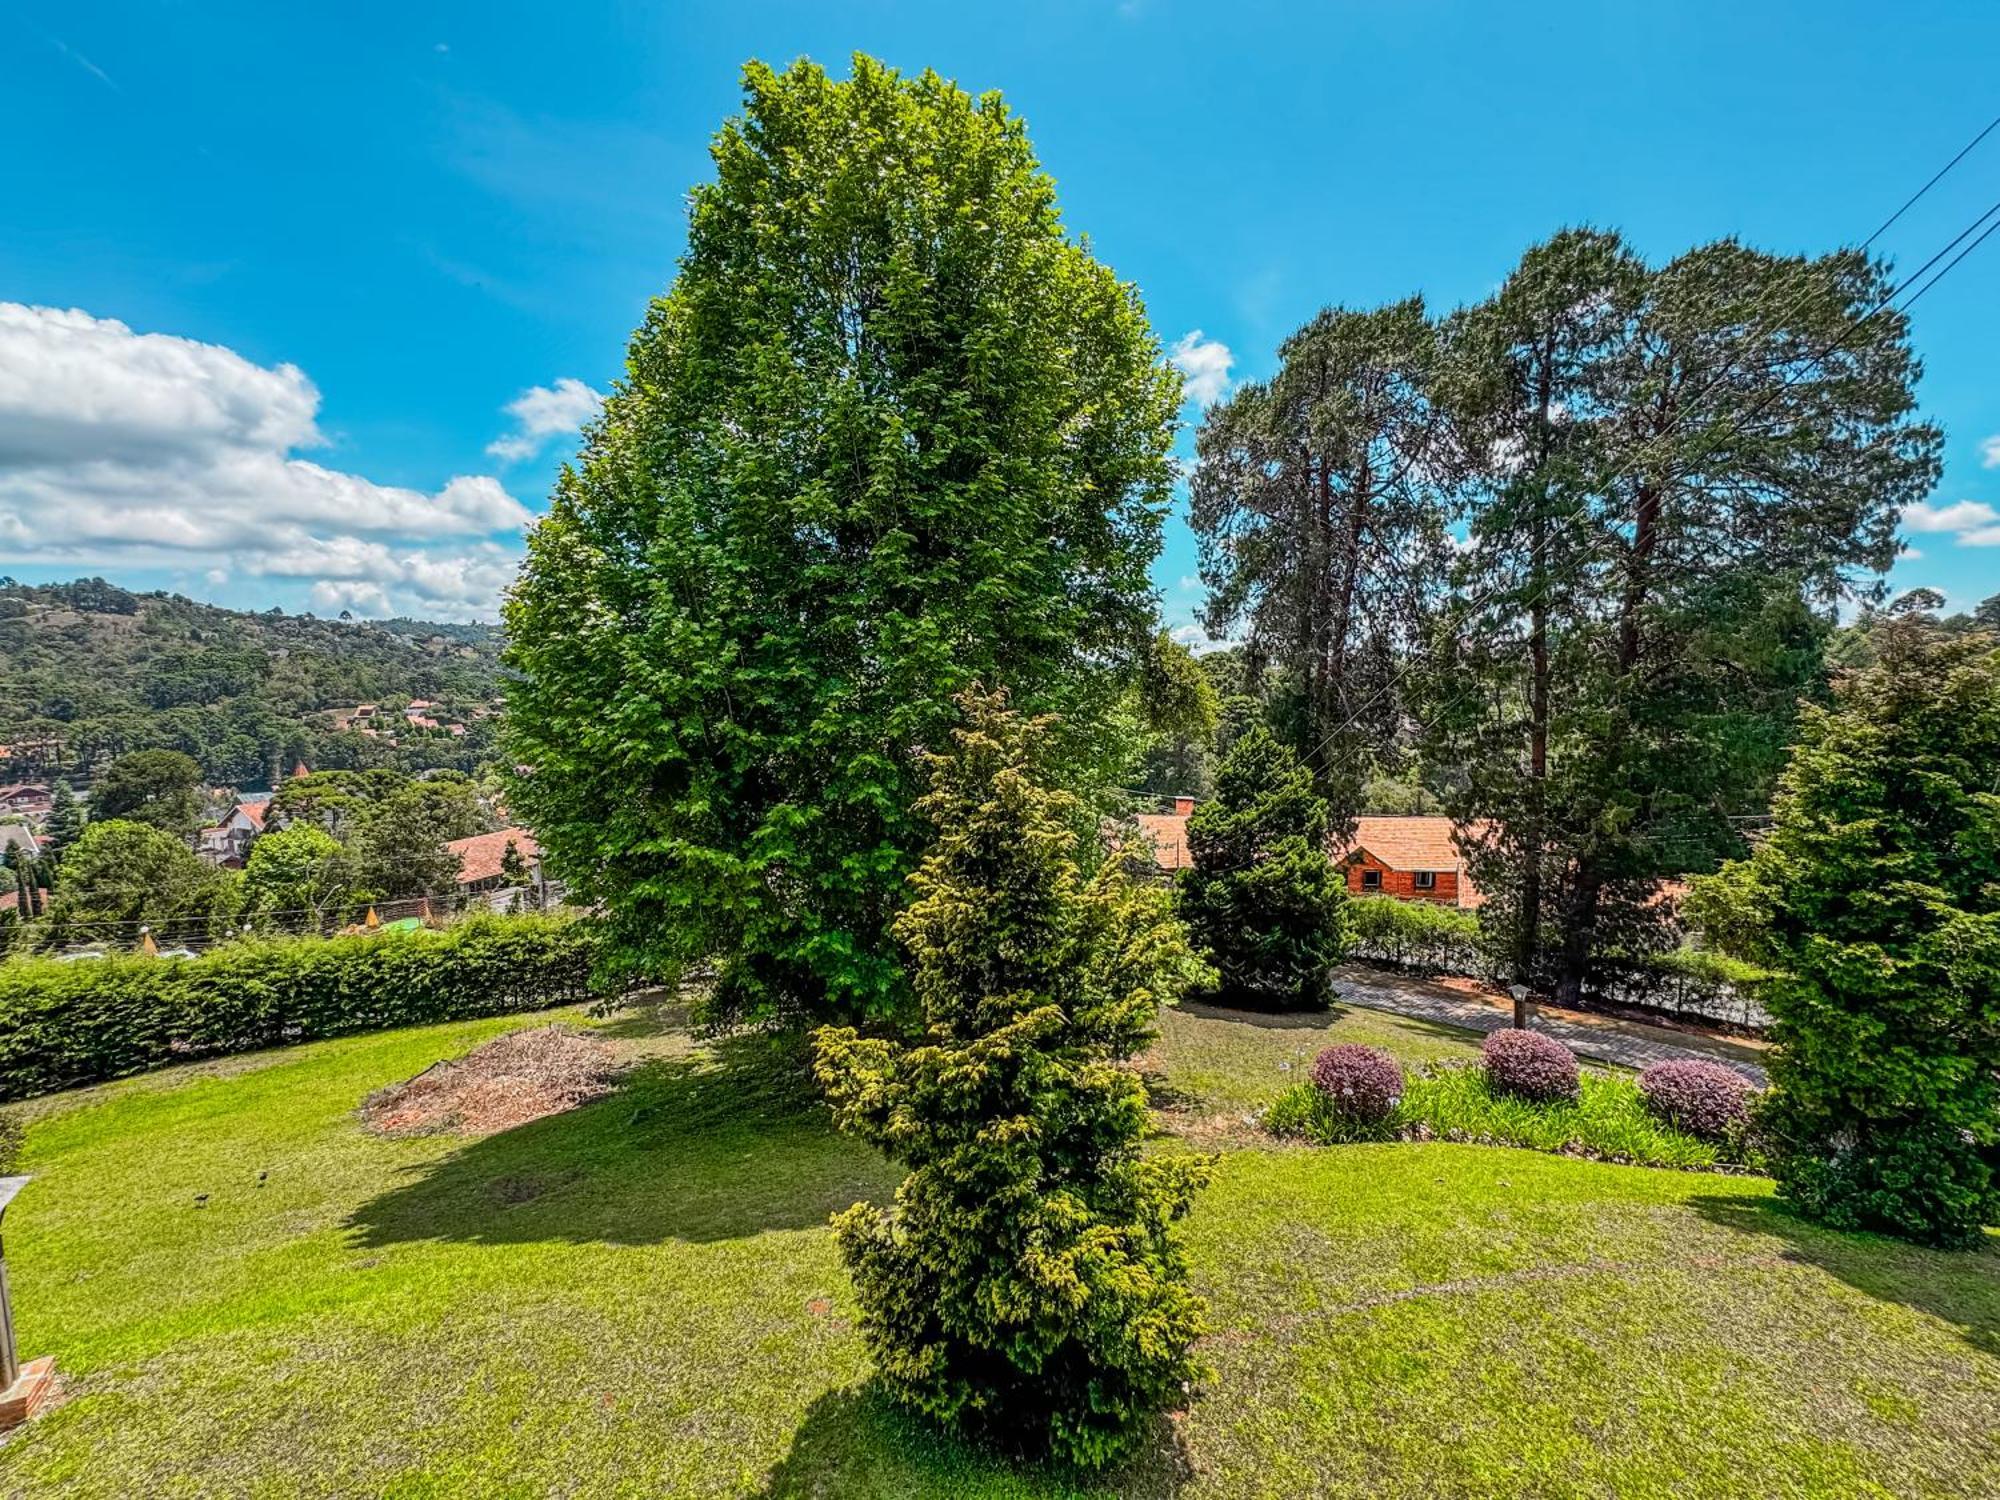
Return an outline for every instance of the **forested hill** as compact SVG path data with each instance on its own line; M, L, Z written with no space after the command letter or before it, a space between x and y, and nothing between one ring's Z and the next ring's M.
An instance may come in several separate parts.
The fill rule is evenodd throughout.
M173 748L194 756L215 784L245 788L265 786L274 771L302 760L313 767L471 768L492 751L501 636L497 626L400 620L372 622L236 611L164 593L132 593L96 578L34 587L0 579L0 782L55 776L85 779L91 766L130 749ZM356 725L347 711L366 703L378 713Z

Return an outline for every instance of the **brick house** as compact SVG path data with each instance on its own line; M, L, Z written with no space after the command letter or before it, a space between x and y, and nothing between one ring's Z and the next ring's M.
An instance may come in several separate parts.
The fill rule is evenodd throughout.
M1407 900L1430 901L1469 909L1484 904L1484 895L1475 886L1454 841L1451 818L1421 815L1372 815L1357 818L1354 837L1330 851L1331 856L1345 871L1351 895L1384 894Z

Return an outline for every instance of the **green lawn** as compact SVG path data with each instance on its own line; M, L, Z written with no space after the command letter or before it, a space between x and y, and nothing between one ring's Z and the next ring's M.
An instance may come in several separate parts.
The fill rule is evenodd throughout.
M608 1028L648 1062L619 1094L486 1140L372 1138L353 1117L365 1094L519 1023L515 1019L364 1037L79 1094L38 1111L27 1140L34 1182L9 1215L7 1243L23 1351L58 1355L72 1399L0 1446L0 1490L34 1495L1053 1495L1077 1492L1073 1475L1015 1471L906 1422L874 1395L825 1215L894 1183L886 1163L829 1133L777 1051L741 1040L708 1054L676 1032L629 1020ZM1993 1495L2000 1488L2000 1253L1956 1257L1806 1228L1772 1208L1762 1181L1609 1166L1526 1152L1449 1145L1231 1149L1187 1228L1197 1277L1213 1305L1212 1382L1138 1467L1100 1486L1117 1494L1407 1496ZM1174 1017L1157 1059L1185 1095L1246 1100L1283 1088L1222 1059L1236 1050L1199 1017ZM1411 1049L1466 1045L1417 1026Z

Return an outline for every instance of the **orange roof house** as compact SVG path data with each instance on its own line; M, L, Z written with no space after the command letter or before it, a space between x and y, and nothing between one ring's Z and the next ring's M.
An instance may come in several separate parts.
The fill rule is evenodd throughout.
M512 827L449 842L445 847L458 858L460 867L457 884L461 890L476 890L496 885L502 880L502 865L507 844L511 841L522 859L532 869L539 860L539 848L532 834L524 828Z
M1351 894L1387 894L1401 899L1431 901L1468 908L1480 906L1486 899L1473 882L1454 840L1454 825L1449 817L1421 815L1358 817L1353 837L1329 850L1334 861L1345 869Z

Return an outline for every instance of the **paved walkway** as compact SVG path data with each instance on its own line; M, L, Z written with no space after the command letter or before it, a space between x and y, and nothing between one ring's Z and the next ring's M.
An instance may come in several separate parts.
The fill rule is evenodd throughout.
M1763 1050L1753 1043L1602 1015L1535 1006L1530 1026L1563 1042L1581 1056L1638 1069L1656 1061L1691 1058L1723 1062L1745 1073L1761 1086L1767 1079L1759 1060ZM1511 1004L1423 979L1356 964L1342 964L1334 973L1338 1001L1488 1033L1512 1024Z

